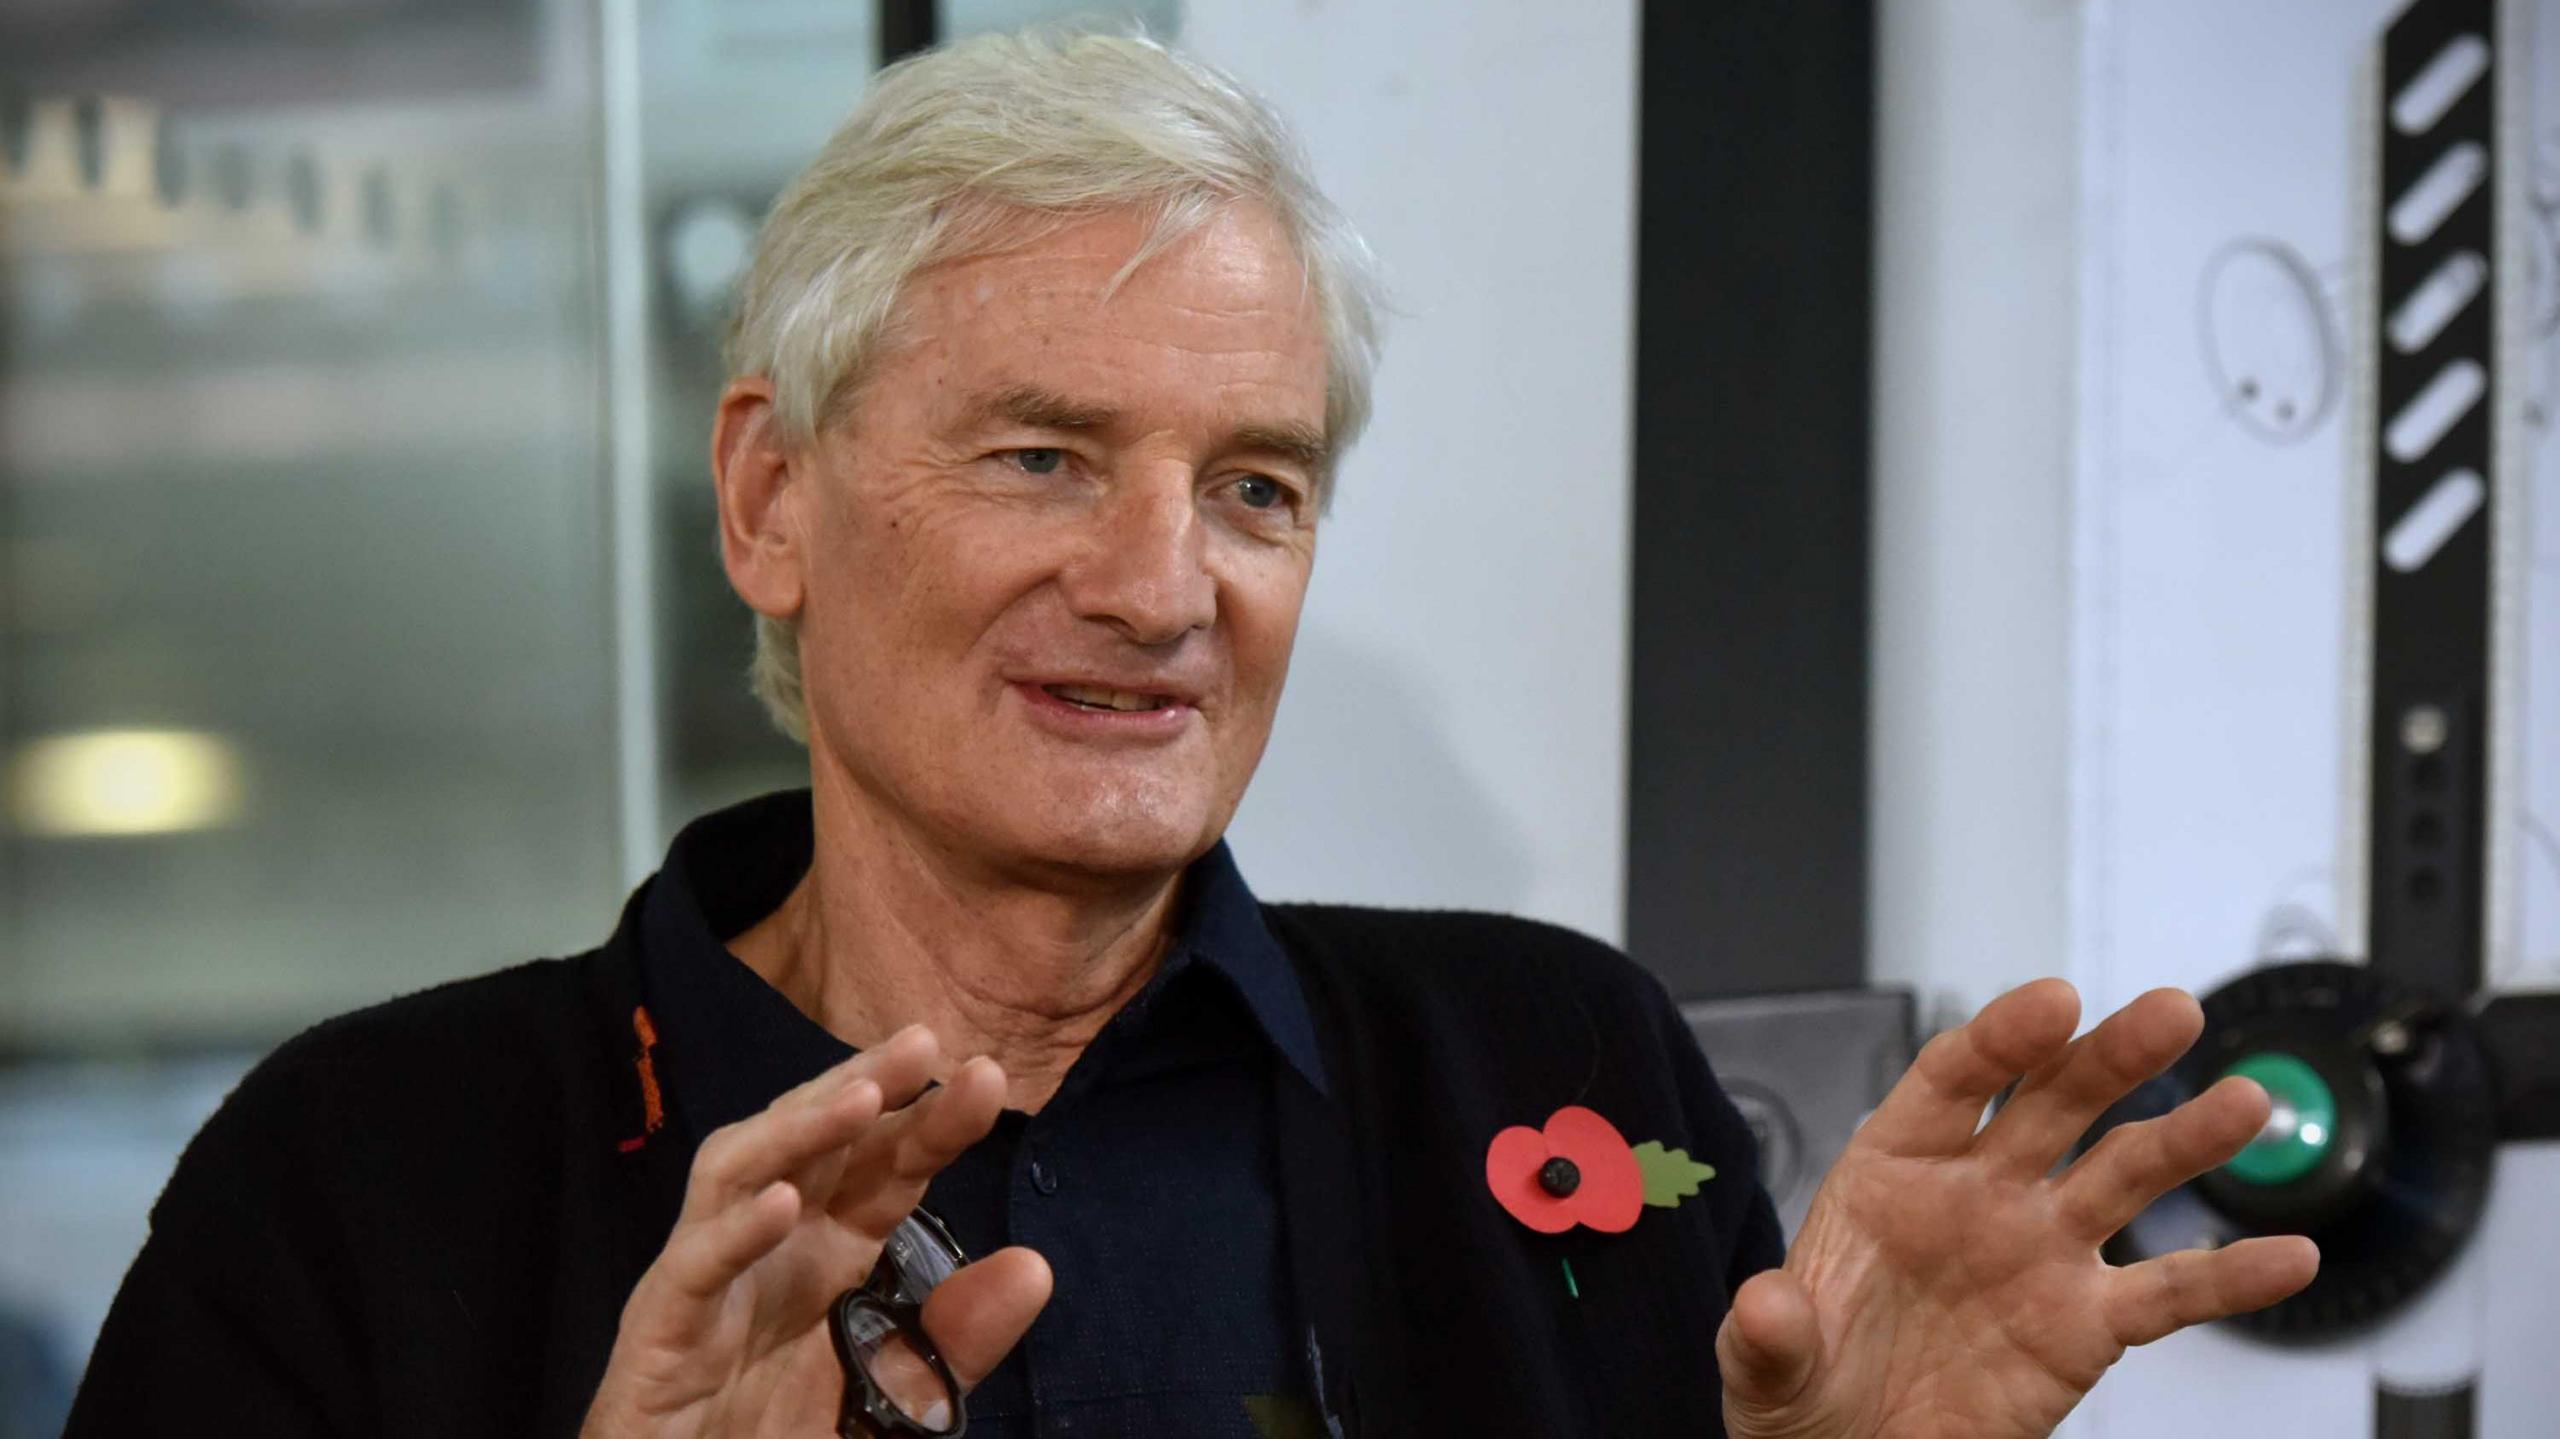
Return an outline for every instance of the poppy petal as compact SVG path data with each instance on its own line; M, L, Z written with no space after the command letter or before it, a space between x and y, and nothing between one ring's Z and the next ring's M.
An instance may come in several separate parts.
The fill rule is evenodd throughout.
M1514 1218L1537 1232L1552 1234L1570 1229L1576 1221L1569 1202L1547 1194L1538 1181L1538 1172L1552 1155L1547 1139L1536 1130L1514 1125L1496 1134L1488 1148L1485 1165L1486 1179L1494 1198Z
M1552 1152L1572 1161L1581 1172L1581 1184L1566 1202L1574 1220L1598 1232L1619 1233L1632 1227L1643 1210L1642 1170L1630 1146L1615 1126L1594 1111L1580 1106L1566 1106L1549 1117L1543 1139Z

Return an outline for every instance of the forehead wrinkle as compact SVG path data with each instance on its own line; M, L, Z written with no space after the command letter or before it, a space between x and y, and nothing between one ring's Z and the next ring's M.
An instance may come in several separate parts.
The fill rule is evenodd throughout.
M1304 364L1320 388L1324 361L1308 342L1256 340L1231 347L1195 336L1174 337L1034 322L1015 332L974 341L953 357L962 370L978 369L985 377L958 401L957 413L971 422L1009 421L1038 427L1077 431L1100 430L1131 421L1169 400L1214 406L1230 413L1281 399L1268 423L1272 429L1312 428L1321 435L1320 411L1295 416L1285 394L1309 376L1290 373ZM1026 355L1020 340L1035 340Z
M1285 245L1212 245L1222 226L1208 225L1125 275L1098 274L1126 258L1125 238L1106 224L1045 234L1035 246L942 261L919 278L909 317L938 340L935 388L959 391L947 413L975 425L1014 423L1072 433L1156 428L1160 420L1217 438L1221 449L1252 450L1322 469L1331 457L1322 405L1328 357L1298 259ZM1168 402L1191 415L1187 422L1152 413Z

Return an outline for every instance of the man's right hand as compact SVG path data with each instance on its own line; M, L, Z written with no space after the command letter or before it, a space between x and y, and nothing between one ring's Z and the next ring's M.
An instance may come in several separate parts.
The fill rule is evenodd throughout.
M919 1202L931 1177L991 1129L1006 1094L1005 1075L992 1059L972 1058L939 1088L926 1088L943 1055L931 1032L912 1027L776 1099L764 1112L708 1135L696 1156L681 1214L664 1248L628 1299L604 1378L581 1431L582 1439L778 1436L808 1439L834 1434L844 1379L825 1322L831 1301L869 1276L889 1235ZM975 1385L1013 1347L1048 1300L1052 1274L1039 1254L1015 1246L973 1262L942 1283L925 1304L925 1328L963 1386Z

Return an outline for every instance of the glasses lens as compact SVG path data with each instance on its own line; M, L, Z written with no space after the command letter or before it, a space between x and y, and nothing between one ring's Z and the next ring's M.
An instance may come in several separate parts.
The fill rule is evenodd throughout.
M931 1290L955 1272L961 1260L955 1244L929 1220L912 1215L897 1226L884 1245L879 1261L865 1288L896 1303L921 1305Z
M921 1429L937 1433L951 1429L959 1408L959 1397L946 1380L944 1370L924 1357L895 1319L877 1305L858 1301L851 1309L845 1326L853 1357L874 1388L904 1419Z

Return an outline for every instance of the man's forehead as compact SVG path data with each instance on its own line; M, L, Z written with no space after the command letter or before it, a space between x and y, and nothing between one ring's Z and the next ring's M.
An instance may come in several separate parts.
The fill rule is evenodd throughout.
M904 356L887 358L880 379L912 367L931 373L936 407L959 419L1027 418L1029 410L1125 412L1174 395L1207 403L1231 397L1273 424L1322 430L1326 365L1320 316L1284 234L1263 214L1218 217L1151 254L1140 254L1149 232L1143 215L1112 215L1079 221L1003 249L940 264L918 274L898 326Z
M1120 210L1068 221L1043 221L1015 239L923 268L911 282L909 307L915 319L946 324L991 314L1004 326L1035 324L1057 329L1086 329L1145 324L1150 319L1231 323L1264 334L1271 349L1318 338L1321 318L1303 265L1279 223L1258 205L1238 202L1170 238L1157 236L1152 218L1143 211Z

